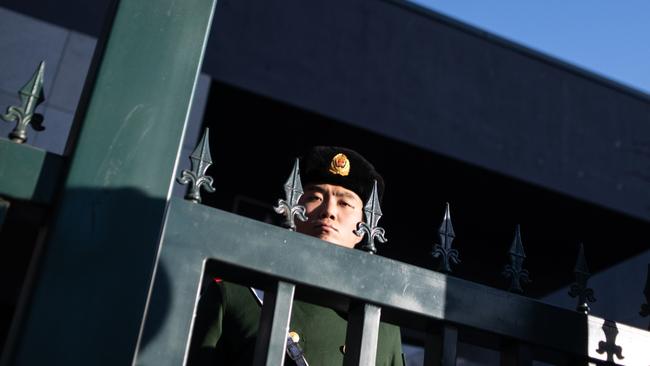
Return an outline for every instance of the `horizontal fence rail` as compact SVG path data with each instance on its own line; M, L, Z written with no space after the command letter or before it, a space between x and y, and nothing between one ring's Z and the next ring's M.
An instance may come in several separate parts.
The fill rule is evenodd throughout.
M373 337L372 318L381 315L383 320L427 331L432 321L442 323L442 340L444 344L458 342L457 327L466 327L497 335L516 344L510 353L514 359L529 359L525 344L565 353L575 359L614 361L620 364L650 365L650 353L645 351L650 342L650 332L573 311L552 306L530 298L492 288L386 258L328 244L318 239L212 208L173 198L169 204L153 283L135 363L141 365L181 365L186 356L199 289L207 260L212 260L236 279L269 289L275 286L278 300L290 298L296 285L296 298L327 294L325 305L343 309L350 307L350 314L361 319L354 327L363 327L363 332L353 329L347 331L359 334L357 345L362 348L355 356L360 364L369 357L362 351L373 347L365 340ZM283 301L273 309L263 311L280 317L266 321L269 335L283 333L279 328L287 325L287 302ZM451 352L427 342L426 351L437 352L444 360L455 358L455 343ZM267 364L278 352L271 339L266 339L269 356L261 364Z

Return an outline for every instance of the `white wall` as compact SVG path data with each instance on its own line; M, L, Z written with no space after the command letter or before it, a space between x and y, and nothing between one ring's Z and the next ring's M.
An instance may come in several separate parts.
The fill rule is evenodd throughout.
M647 330L650 322L650 317L641 317L639 313L642 304L646 302L643 292L645 287L650 261L650 249L646 252L617 264L605 270L595 274L588 280L588 287L593 289L596 302L590 304L591 314L599 317L637 327ZM541 300L550 304L574 310L577 304L577 299L569 296L569 285L545 297ZM588 247L585 247L585 254L588 264L589 256ZM616 250L616 245L612 242L612 250Z

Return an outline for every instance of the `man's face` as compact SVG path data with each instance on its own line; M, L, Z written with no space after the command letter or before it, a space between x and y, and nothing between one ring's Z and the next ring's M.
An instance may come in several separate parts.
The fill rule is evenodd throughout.
M296 221L297 231L344 247L353 248L362 238L354 234L357 224L362 221L363 203L356 193L340 186L328 184L315 184L306 186L304 195L300 198L300 204L305 206L308 218L307 222Z

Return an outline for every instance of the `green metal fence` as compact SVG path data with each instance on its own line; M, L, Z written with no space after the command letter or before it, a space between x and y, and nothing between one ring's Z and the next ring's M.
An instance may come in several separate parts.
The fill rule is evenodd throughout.
M157 1L121 0L114 3L108 31L100 40L65 158L0 138L0 219L13 209L13 202L29 201L45 206L50 218L40 227L43 254L34 260L33 286L27 288L3 357L4 365L33 365L37 364L96 365L134 364L143 365L182 365L186 360L200 286L207 267L214 267L233 281L257 286L267 291L256 349L256 365L281 365L284 353L292 299L303 299L349 313L349 339L345 365L373 365L379 319L423 332L426 365L454 365L459 341L487 344L502 353L502 364L530 365L535 359L570 365L587 362L650 365L649 332L581 313L555 307L519 295L487 287L378 256L334 246L314 238L187 201L169 198L180 144L215 5L214 0Z
M136 361L140 365L181 365L187 352L195 307L207 262L211 262L231 280L264 288L274 301L265 301L259 332L270 336L258 339L256 349L268 351L259 361L259 365L281 365L290 318L289 307L294 298L309 300L347 312L351 309L350 326L364 330L350 344L357 345L358 353L346 353L346 364L370 365L377 346L363 341L377 332L378 318L427 333L425 361L427 365L455 365L458 339L472 338L477 342L476 334L495 339L504 364L531 365L534 359L561 364L583 364L610 360L619 364L642 365L650 363L650 355L643 350L650 341L650 332L566 309L559 308L515 294L491 288L382 257L331 245L314 238L212 208L173 198L170 203L164 227L154 279ZM618 346L624 359L617 359Z

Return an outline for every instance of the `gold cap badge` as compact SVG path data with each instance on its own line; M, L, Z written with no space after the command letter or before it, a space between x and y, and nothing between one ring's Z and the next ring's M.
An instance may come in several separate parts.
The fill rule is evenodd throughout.
M350 169L350 163L346 155L339 153L332 158L329 169L330 173L339 175L344 176L348 176Z

